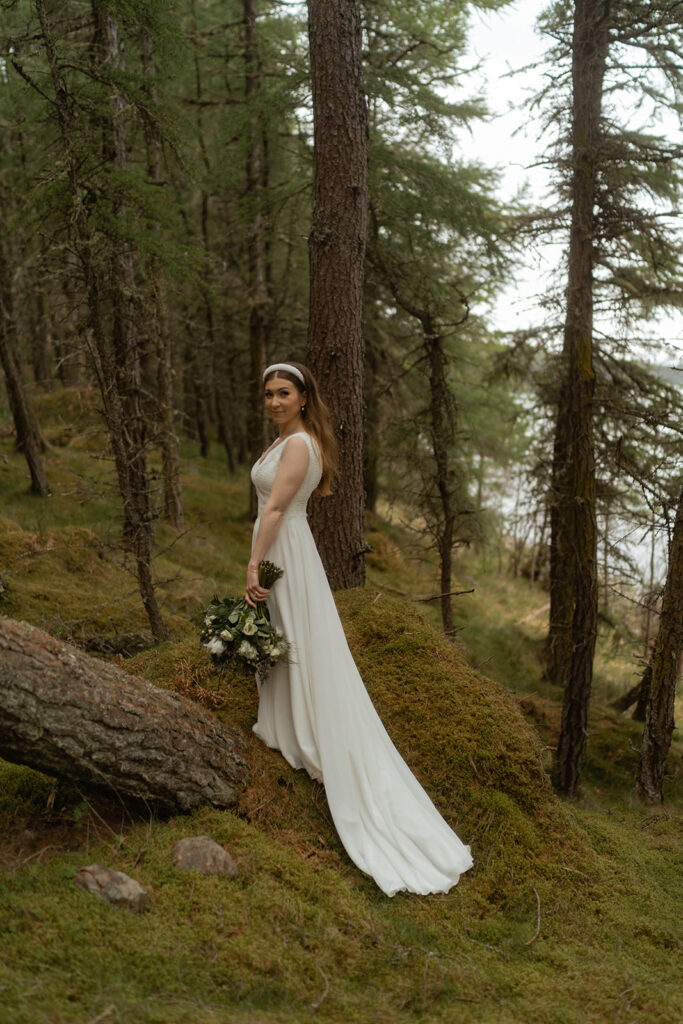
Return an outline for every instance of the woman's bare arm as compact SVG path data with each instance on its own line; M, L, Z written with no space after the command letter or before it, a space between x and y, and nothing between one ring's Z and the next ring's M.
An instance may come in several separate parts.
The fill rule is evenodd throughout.
M293 436L285 442L271 492L267 503L260 518L259 527L247 569L245 600L252 605L267 598L269 592L258 584L258 565L266 556L278 533L283 515L304 479L308 468L310 455L306 440L301 437Z

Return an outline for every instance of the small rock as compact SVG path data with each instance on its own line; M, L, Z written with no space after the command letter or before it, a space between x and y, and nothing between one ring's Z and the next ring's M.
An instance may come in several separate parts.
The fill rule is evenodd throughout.
M110 869L97 864L79 868L74 877L74 881L88 892L99 896L114 905L127 907L138 912L144 910L148 903L148 894L138 882L124 873Z
M228 852L214 840L207 836L186 837L176 842L172 851L172 863L177 868L185 868L197 870L207 874L225 875L231 877L237 876L238 872L237 866Z

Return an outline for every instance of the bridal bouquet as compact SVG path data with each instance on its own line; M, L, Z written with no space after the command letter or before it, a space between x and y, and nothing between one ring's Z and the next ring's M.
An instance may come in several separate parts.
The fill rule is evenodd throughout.
M215 596L203 613L203 627L199 641L209 651L213 664L223 668L230 658L235 658L252 668L258 669L272 666L287 654L290 646L283 636L271 623L266 603L258 601L255 607L250 606L244 598L219 598ZM259 584L267 590L283 575L283 570L269 561L261 561L258 572Z

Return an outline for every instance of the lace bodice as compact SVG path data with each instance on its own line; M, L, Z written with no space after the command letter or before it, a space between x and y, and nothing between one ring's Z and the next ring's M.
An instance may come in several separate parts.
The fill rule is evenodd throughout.
M251 475L258 497L258 515L261 515L271 491L283 449L291 437L300 436L305 438L310 454L308 469L303 481L286 510L283 518L291 518L297 516L305 516L308 499L319 483L322 473L322 467L316 441L305 431L299 431L278 444L273 448L258 462L252 467Z

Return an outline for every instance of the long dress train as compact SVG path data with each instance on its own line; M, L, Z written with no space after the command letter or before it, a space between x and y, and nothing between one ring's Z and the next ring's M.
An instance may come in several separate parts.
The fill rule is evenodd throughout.
M270 747L279 750L291 765L323 783L336 829L351 859L389 896L402 889L423 894L448 891L472 865L470 850L447 825L394 746L372 704L350 652L334 600L306 516L307 501L321 478L321 465L315 440L302 430L309 448L309 463L305 479L284 514L277 536L266 556L284 570L284 575L273 587L268 602L271 618L291 644L288 661L277 664L259 686L259 711L254 733ZM287 438L264 456L251 470L259 501L259 515L254 528L255 539L262 511L267 501Z

